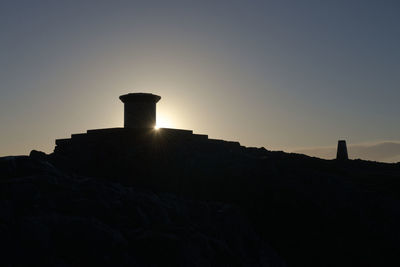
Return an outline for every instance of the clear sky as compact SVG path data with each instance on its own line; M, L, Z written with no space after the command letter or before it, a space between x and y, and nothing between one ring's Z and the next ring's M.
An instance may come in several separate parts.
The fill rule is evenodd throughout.
M400 0L291 0L162 1L40 0L1 0L0 8L0 155L28 154L33 148L50 153L54 147L54 140L95 128L119 127L123 126L123 105L117 96L130 92L151 92L162 96L157 112L160 126L190 129L216 138L238 141L247 146L265 147L269 149L291 151L307 148L334 146L339 138L354 144L400 140L400 48Z

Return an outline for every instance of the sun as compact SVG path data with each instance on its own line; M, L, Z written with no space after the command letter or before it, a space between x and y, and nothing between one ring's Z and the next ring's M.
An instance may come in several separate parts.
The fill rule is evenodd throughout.
M173 126L173 125L170 120L165 117L161 115L158 115L157 118L156 125L154 127L155 130L157 130L161 128L172 128Z

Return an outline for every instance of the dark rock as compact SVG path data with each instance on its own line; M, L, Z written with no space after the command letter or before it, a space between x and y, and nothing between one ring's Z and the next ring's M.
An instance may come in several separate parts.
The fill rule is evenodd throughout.
M191 133L179 132L180 138L174 138L174 133L157 145L138 142L128 149L115 148L115 140L109 144L84 142L82 147L69 147L70 143L60 142L59 152L48 155L34 152L28 157L0 157L0 222L1 244L7 244L3 265L50 265L151 266L163 265L194 266L316 266L378 266L399 264L400 216L400 165L352 160L344 162L322 160L301 155L250 148L217 140L190 141ZM22 253L27 257L17 257Z
M216 266L224 265L235 266L249 265L258 266L283 266L282 260L252 229L250 223L237 212L233 206L216 202L207 202L187 199L168 193L157 193L125 186L105 180L75 176L57 176L45 174L36 175L3 180L0 187L0 229L3 238L2 243L7 245L7 257L3 258L4 265L78 266L85 265L110 266L203 266L207 265ZM48 168L37 161L37 167L29 169L36 172L39 168ZM25 257L17 257L21 252Z
M30 153L29 157L31 157L33 159L45 161L43 160L47 160L47 155L43 152L35 150L32 150Z

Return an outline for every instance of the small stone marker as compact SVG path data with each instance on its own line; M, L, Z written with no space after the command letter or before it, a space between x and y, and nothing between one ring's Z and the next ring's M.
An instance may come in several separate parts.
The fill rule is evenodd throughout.
M344 140L339 140L338 143L337 149L337 153L336 160L345 161L343 160L348 160L348 155L346 141Z

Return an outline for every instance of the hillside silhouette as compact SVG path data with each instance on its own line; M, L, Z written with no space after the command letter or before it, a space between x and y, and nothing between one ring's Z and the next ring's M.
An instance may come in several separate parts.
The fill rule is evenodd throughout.
M148 126L155 122L150 115L149 120L141 121L146 127L128 127L137 125L137 119L126 119L124 128L91 130L81 134L73 134L70 138L57 140L54 152L48 155L34 150L27 156L0 158L0 228L3 251L2 266L36 265L47 266L79 266L95 264L99 266L382 266L399 264L400 216L400 165L357 160L325 160L304 155L270 151L264 148L243 147L237 142L210 139L205 135L197 135L188 130L170 129L155 130ZM128 109L129 114L153 114L153 108ZM145 101L158 99L146 96Z

